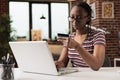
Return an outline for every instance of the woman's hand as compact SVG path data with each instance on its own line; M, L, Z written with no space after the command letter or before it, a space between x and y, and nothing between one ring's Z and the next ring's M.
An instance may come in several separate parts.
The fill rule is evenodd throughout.
M57 68L61 68L65 67L64 63L61 61L55 61L55 64Z
M74 48L80 44L74 40L75 39L69 38L68 43L68 47L70 48Z
M66 37L59 37L58 36L57 41L61 41L65 47L66 46L68 45L68 39L70 38Z
M74 48L78 45L80 44L74 40L75 39L68 37L70 38L66 37L58 37L58 39L56 40L63 42L63 45L69 47L70 48Z

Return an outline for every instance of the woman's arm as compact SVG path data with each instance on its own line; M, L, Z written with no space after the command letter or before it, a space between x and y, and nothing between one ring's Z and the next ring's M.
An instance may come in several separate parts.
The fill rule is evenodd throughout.
M67 48L65 47L63 47L62 51L58 60L59 61L55 61L56 67L59 68L66 67L68 63L69 59L68 58Z
M69 46L70 47L75 48L83 59L93 70L99 70L99 68L103 65L105 53L105 46L101 44L96 44L94 45L94 49L93 54L91 54L87 51L86 50L85 48L84 48L78 43L73 39L70 39Z
M103 65L105 53L105 46L98 44L100 45L96 44L94 47L94 51L93 54L91 54L85 50L82 46L80 46L77 48L76 49L79 53L85 62L94 70L99 70L99 68Z

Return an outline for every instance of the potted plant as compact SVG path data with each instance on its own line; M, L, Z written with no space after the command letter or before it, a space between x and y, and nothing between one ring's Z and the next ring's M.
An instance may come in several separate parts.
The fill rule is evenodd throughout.
M13 30L12 29L10 24L13 22L11 20L9 14L1 14L0 17L0 64L2 60L1 61L2 56L6 56L8 52L9 53L12 54L12 52L9 46L9 43L7 43L13 39L14 38L11 38L10 34L11 34Z

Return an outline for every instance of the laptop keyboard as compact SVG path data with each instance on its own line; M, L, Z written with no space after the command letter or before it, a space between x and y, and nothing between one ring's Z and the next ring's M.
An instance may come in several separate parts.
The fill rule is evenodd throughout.
M80 71L79 70L74 68L59 68L58 71L60 74L66 74L76 72Z

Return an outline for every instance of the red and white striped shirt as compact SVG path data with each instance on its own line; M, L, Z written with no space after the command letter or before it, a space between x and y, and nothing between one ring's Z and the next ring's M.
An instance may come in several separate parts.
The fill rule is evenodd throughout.
M92 30L91 31L91 32L87 37L82 44L83 47L91 54L93 54L94 46L94 45L99 44L106 45L106 42L104 33L100 31ZM73 67L88 67L88 66L77 51L73 48L68 48L68 57L71 62ZM69 35L72 39L74 36L75 36L75 32Z

